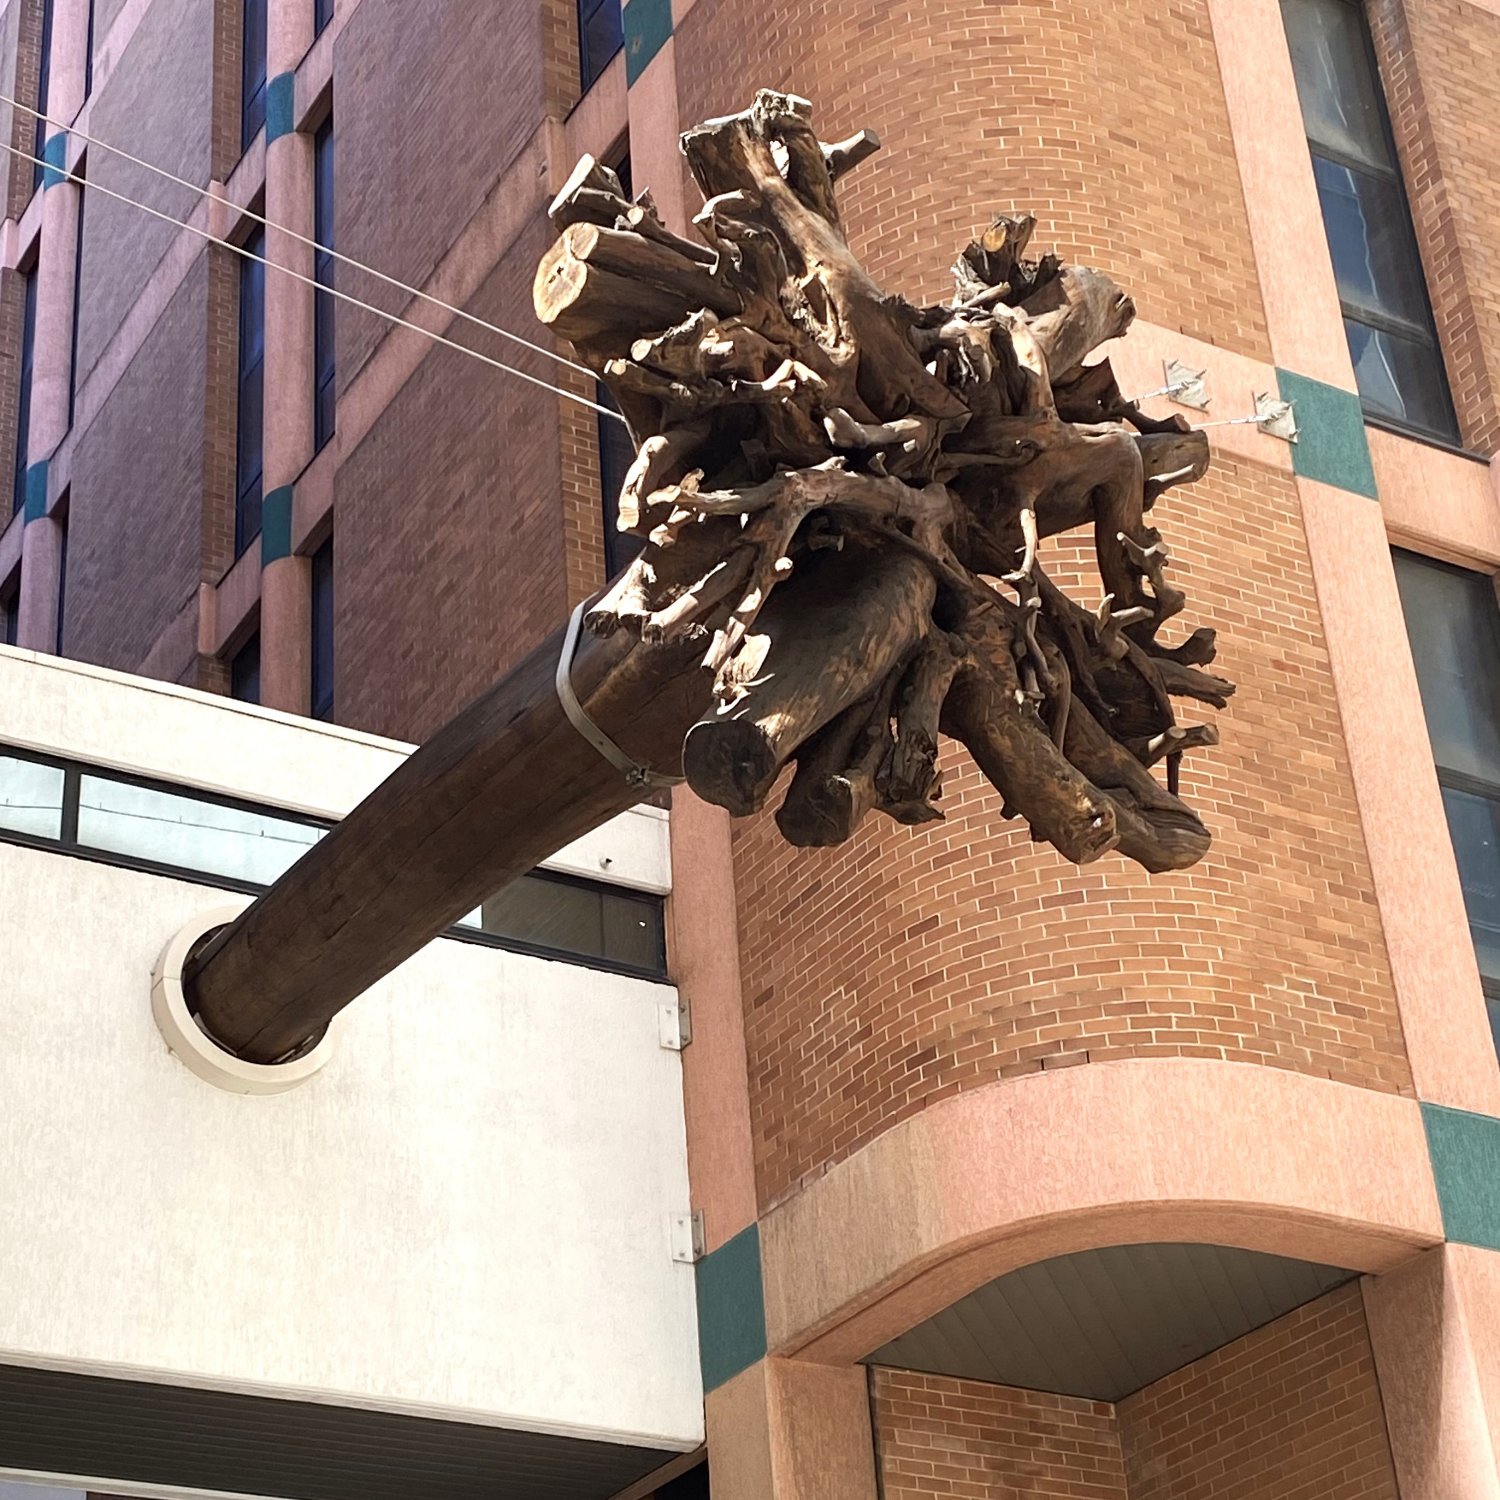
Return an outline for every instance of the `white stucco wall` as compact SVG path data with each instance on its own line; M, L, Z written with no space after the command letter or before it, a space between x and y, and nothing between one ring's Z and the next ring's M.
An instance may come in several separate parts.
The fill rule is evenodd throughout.
M679 1055L660 1047L658 1007L671 988L445 939L431 945L345 1011L334 1060L302 1089L271 1099L230 1095L200 1081L167 1052L148 1009L149 974L163 945L192 916L243 898L177 880L0 842L0 1360L274 1393L687 1449L703 1437L692 1270L670 1259L669 1218L688 1206ZM398 753L376 742L182 692L0 652L0 739L273 803L338 813L384 772ZM633 819L617 860L660 880L651 816Z
M412 749L410 745L46 655L0 646L0 742L272 805L326 818L341 818L399 765ZM617 817L545 862L547 868L663 894L671 889L666 811L644 806Z

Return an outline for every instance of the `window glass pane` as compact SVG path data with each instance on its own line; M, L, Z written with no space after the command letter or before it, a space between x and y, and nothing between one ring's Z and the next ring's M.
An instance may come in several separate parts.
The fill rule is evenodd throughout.
M260 703L260 644L258 633L236 654L231 663L231 696L239 701L256 704Z
M64 774L61 769L11 757L0 756L0 828L41 838L57 839L61 837Z
M1425 333L1430 315L1425 282L1402 195L1396 183L1333 163L1313 153L1313 165L1341 299L1357 309L1377 312L1406 322Z
M321 829L263 814L226 807L192 798L86 775L82 778L78 838L83 846L261 885L273 883L304 851L323 837Z
M661 902L634 893L589 887L540 875L525 876L483 904L483 930L491 935L531 946L594 957L655 974L664 971Z
M640 553L644 545L642 538L618 530L618 502L623 483L637 455L627 428L619 421L601 415L597 418L600 473L607 575L613 579ZM607 387L601 381L597 386L597 403L611 410L619 410Z
M334 604L333 543L331 538L319 548L312 560L312 624L313 632L311 662L312 709L314 717L325 720L332 717L334 706Z
M1457 431L1440 353L1431 343L1407 337L1346 317L1345 329L1362 405L1368 415L1389 419L1448 440L1456 439Z
M1378 80L1364 34L1364 22L1358 7L1347 0L1283 0L1283 13L1307 136L1316 144L1376 166L1394 167L1384 129Z
M621 0L580 0L579 9L580 56L583 87L587 89L604 70L623 44L623 32Z
M1445 787L1443 797L1461 880L1471 930L1482 975L1491 980L1500 980L1500 801Z
M1488 577L1438 564L1409 553L1397 552L1394 559L1403 612L1411 641L1423 705L1438 766L1500 786L1500 623L1493 583Z

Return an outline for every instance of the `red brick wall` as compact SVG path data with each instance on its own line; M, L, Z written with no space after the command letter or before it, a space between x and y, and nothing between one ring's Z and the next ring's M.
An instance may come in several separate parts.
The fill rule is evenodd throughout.
M872 1412L884 1500L927 1500L939 1496L968 1496L975 1500L1358 1500L1398 1500L1359 1286L1353 1283L1221 1349L1115 1405L881 1367L872 1371Z
M212 172L215 6L200 0L153 0L122 56L96 94L89 114L91 133L181 177L206 186ZM86 199L78 363L80 385L142 291L151 273L180 231L126 204L97 192ZM99 151L90 157L88 174L92 181L179 219L190 216L200 196Z
M68 656L127 671L136 670L164 627L192 602L203 574L203 505L207 322L210 281L207 250L203 252L88 429L79 437L72 464L65 636Z
M1495 97L1496 66L1500 63L1500 17L1464 0L1373 0L1368 8L1462 432L1468 446L1488 456L1500 446L1500 185L1492 167L1500 151L1500 114Z
M424 0L418 25L409 0L362 0L339 38L334 64L338 162L336 240L340 251L413 285L422 285L540 124L544 114L541 6L509 5L500 24L494 7L462 0ZM389 326L345 304L338 316L338 383L342 393ZM359 294L385 310L398 312L406 299L389 287L366 280ZM527 333L536 325L527 297L524 317L505 325ZM523 277L528 294L535 265Z
M931 1500L935 1497L967 1496L979 1500L1127 1500L1124 1466L1114 1412L1110 1404L893 1369L872 1370L872 1407L883 1500Z
M1399 1500L1359 1286L1353 1283L1234 1343L1119 1404L1118 1412L1131 1500Z
M1215 834L1211 854L1191 871L1152 877L1115 854L1080 870L999 817L999 802L962 750L949 745L945 760L947 822L912 832L874 816L845 847L801 852L783 844L768 813L736 825L735 850L757 1175L763 1205L774 1202L901 1119L959 1091L1046 1067L1169 1055L1266 1064L1390 1091L1411 1089L1293 484L1287 476L1223 461L1200 486L1172 492L1156 518L1180 561L1175 574L1192 602L1181 627L1218 626L1221 670L1241 686L1219 721L1224 743L1187 759L1182 786ZM1073 584L1081 598L1099 594L1091 560L1072 548L1087 581Z
M743 108L758 87L789 88L813 100L822 137L832 141L866 126L877 130L887 147L840 188L856 249L877 279L894 291L936 297L952 290L947 268L964 242L997 211L1019 208L1037 213L1041 243L1119 277L1136 298L1143 318L1269 360L1269 347L1206 0L1163 5L1144 0L1109 5L1033 0L978 5L969 0L916 0L898 7L853 0L700 0L675 33L680 110L685 123Z
M335 585L340 721L355 727L416 739L425 738L563 621L568 597L561 508L557 397L436 348L430 353L352 455L346 454L335 481ZM535 264L551 237L539 195L536 216L468 305L477 314L510 329L528 326Z

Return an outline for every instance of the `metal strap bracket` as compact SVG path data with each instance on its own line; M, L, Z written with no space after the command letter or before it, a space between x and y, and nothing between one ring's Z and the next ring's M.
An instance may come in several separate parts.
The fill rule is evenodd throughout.
M682 783L684 778L656 772L634 761L591 719L576 695L571 682L571 670L585 613L591 601L586 600L578 605L571 615L560 656L555 679L557 696L568 720L581 736L607 761L623 774L630 785L642 787L671 787Z

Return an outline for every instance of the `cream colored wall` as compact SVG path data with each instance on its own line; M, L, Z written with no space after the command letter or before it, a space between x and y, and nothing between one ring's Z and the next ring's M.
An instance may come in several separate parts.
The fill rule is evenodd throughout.
M282 1394L685 1450L703 1440L693 1271L670 1258L669 1219L689 1206L680 1055L660 1046L660 1007L676 1000L671 987L446 939L431 944L344 1012L332 1062L298 1090L272 1099L228 1095L198 1080L167 1051L148 1008L150 973L162 946L193 916L227 903L223 891L61 854L0 843L0 1287L0 1361ZM200 695L14 652L0 652L0 737L204 787L336 814L398 763L402 748ZM665 822L654 812L621 819L595 837L633 883L665 881Z

